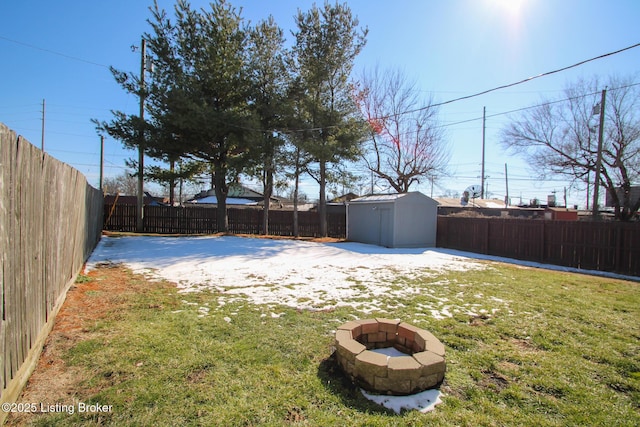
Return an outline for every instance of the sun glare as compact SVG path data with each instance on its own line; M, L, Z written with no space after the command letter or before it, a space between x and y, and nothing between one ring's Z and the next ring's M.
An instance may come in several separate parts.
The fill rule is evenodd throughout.
M525 19L530 17L526 16L531 12L532 0L485 0L483 4L485 5L486 9L485 13L489 16L492 21L504 29L507 33L510 39L510 43L517 44L522 34Z
M519 16L525 4L529 0L488 0L488 2L494 9L502 12L512 18L515 18Z

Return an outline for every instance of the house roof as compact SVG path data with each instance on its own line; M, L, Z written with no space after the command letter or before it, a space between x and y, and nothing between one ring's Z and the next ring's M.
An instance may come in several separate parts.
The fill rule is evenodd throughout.
M106 194L104 197L104 204L130 205L137 205L137 195L116 195ZM147 192L145 192L143 198L143 203L145 206L156 205L166 205L168 201L161 197L156 197L151 195Z
M505 208L505 204L503 200L495 199L483 199L477 198L469 201L467 207L499 208ZM461 203L459 198L447 198L439 197L435 199L441 207L462 207Z
M230 197L226 197L226 205L243 205L247 206L252 205L257 205L257 201L244 198ZM216 196L207 196L202 198L196 199L192 199L186 203L199 204L217 204L218 202Z
M243 199L255 202L263 201L264 195L261 193L246 187L238 183L233 183L229 185L227 200L234 199ZM203 202L202 200L208 199L211 197L215 197L215 189L209 189L211 190L203 191L195 196L190 202L198 201L198 203L217 203L217 200L213 202L209 201ZM270 198L271 202L275 202L280 203L284 201L284 199L279 197L271 196ZM237 204L246 204L244 203L234 203Z
M359 196L354 193L350 192L337 197L336 197L329 202L336 203L342 203L350 201L359 197Z

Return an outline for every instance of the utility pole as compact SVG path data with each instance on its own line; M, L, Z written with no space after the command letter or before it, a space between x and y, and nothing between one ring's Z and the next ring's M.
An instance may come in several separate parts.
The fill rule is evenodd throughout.
M431 190L430 197L433 198L433 193L434 179L434 175L432 175L430 176L431 184Z
M138 170L137 193L137 217L136 228L137 232L143 232L144 228L143 186L144 182L143 178L144 158L144 147L145 143L144 138L144 130L143 126L144 114L145 90L145 73L146 51L146 40L143 38L141 42L141 59L140 82L140 122L138 152Z
M101 139L100 158L100 165L99 184L99 188L103 193L104 195L103 186L103 179L104 159L104 137L102 134L100 138Z
M505 208L508 208L509 204L509 193L508 180L507 163L505 163L505 183L506 189L505 204Z
M41 145L41 149L44 153L45 133L45 99L43 99L42 102L42 116Z
M606 89L602 89L600 108L598 144L597 153L594 186L594 193L592 207L593 208L592 215L596 219L599 215L599 205L598 205L600 181L600 172L602 164L602 156L603 136L605 112Z
M485 144L486 122L486 107L483 107L483 116L482 139L482 154L481 177L481 199L484 199L485 191Z

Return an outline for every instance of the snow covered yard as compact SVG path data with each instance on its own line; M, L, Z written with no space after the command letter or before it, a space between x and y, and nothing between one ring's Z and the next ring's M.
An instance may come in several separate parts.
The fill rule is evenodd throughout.
M127 236L123 237L103 237L87 264L87 270L101 263L122 264L139 273L143 273L152 278L162 278L176 283L182 292L195 292L205 290L218 292L218 305L242 298L256 304L282 305L302 309L322 310L342 306L350 306L363 313L384 313L402 306L402 302L419 294L427 300L419 305L420 315L429 315L438 318L449 317L459 311L475 316L505 308L504 301L490 296L476 295L465 298L464 291L458 292L455 299L449 298L448 283L437 282L434 277L447 271L467 271L487 268L487 265L462 256L453 255L437 249L392 249L357 243L321 243L293 240L279 240L230 236L210 237L167 237Z

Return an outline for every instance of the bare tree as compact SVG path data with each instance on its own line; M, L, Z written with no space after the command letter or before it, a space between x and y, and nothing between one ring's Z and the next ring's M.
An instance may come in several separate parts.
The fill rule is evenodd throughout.
M136 175L132 172L127 171L117 176L105 178L103 184L103 190L105 194L137 195L137 180Z
M506 147L522 155L541 180L549 176L561 176L570 180L573 187L584 188L595 175L598 153L598 134L601 93L601 86L596 77L589 81L581 80L566 88L563 100L546 101L523 111L502 130L501 143ZM628 78L611 77L608 81L606 96L599 185L605 188L614 204L616 218L623 220L631 219L640 206L640 200L632 200L630 188L640 177L640 88Z
M449 148L444 138L444 133L437 120L438 110L433 104L433 100L430 96L424 99L414 82L408 80L403 72L396 70L382 72L376 67L373 71L364 73L356 97L361 110L370 126L370 139L365 145L363 159L366 167L378 177L385 181L398 193L408 192L411 186L446 173L446 167L450 157Z

